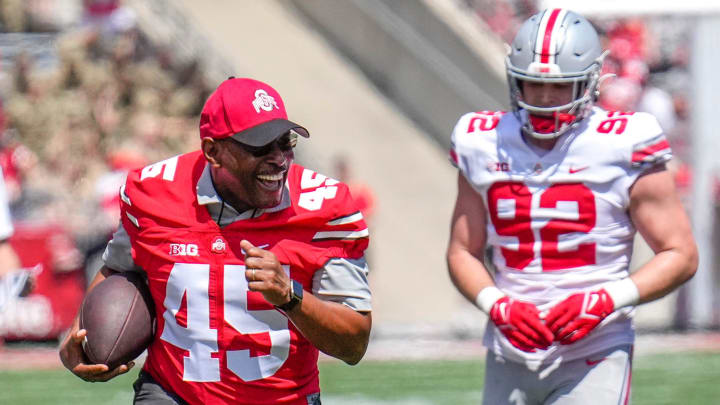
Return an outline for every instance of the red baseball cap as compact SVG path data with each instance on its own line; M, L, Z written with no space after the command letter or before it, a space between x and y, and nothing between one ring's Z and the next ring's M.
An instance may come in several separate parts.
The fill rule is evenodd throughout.
M264 146L291 130L305 137L309 137L309 132L303 127L287 119L287 115L284 103L277 91L267 84L253 79L231 77L220 84L207 100L201 113L200 124L200 138L208 137L216 139L231 137L237 141L252 146Z

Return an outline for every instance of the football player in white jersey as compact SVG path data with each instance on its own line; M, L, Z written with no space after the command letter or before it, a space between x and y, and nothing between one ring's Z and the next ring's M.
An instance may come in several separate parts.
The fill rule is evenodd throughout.
M654 116L644 113L606 111L592 105L597 98L604 53L595 29L585 18L567 9L547 9L531 17L519 29L506 61L513 113L483 111L465 114L454 127L450 157L459 170L458 191L447 254L449 273L458 290L490 317L483 342L488 348L484 404L620 404L628 401L634 331L632 324L633 306L664 296L692 277L697 267L697 251L688 220L665 164L671 157L670 147ZM631 275L628 270L636 230L648 243L655 255ZM493 275L483 260L486 245L492 249Z

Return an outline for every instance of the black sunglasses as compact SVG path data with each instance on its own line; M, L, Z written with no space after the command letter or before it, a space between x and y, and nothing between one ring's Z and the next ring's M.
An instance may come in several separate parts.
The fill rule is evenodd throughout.
M240 146L247 152L255 157L260 157L268 155L273 149L275 144L277 144L280 150L284 152L291 150L297 145L298 134L293 131L291 131L286 134L267 144L262 146L253 146L245 144L232 138L228 138Z

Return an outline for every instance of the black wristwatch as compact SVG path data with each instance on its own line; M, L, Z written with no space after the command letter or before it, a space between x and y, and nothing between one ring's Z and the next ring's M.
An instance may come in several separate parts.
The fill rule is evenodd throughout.
M303 288L302 284L295 280L291 280L290 297L290 301L282 305L275 306L285 312L290 311L302 301L303 297Z

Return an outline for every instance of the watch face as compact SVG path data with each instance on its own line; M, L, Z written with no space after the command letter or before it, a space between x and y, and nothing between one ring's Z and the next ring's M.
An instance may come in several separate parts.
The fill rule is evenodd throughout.
M290 301L284 304L276 307L281 309L286 312L291 310L301 302L303 298L303 285L295 280L291 280L291 288Z
M302 284L295 280L292 280L292 298L295 299L302 300L303 296L303 288Z

